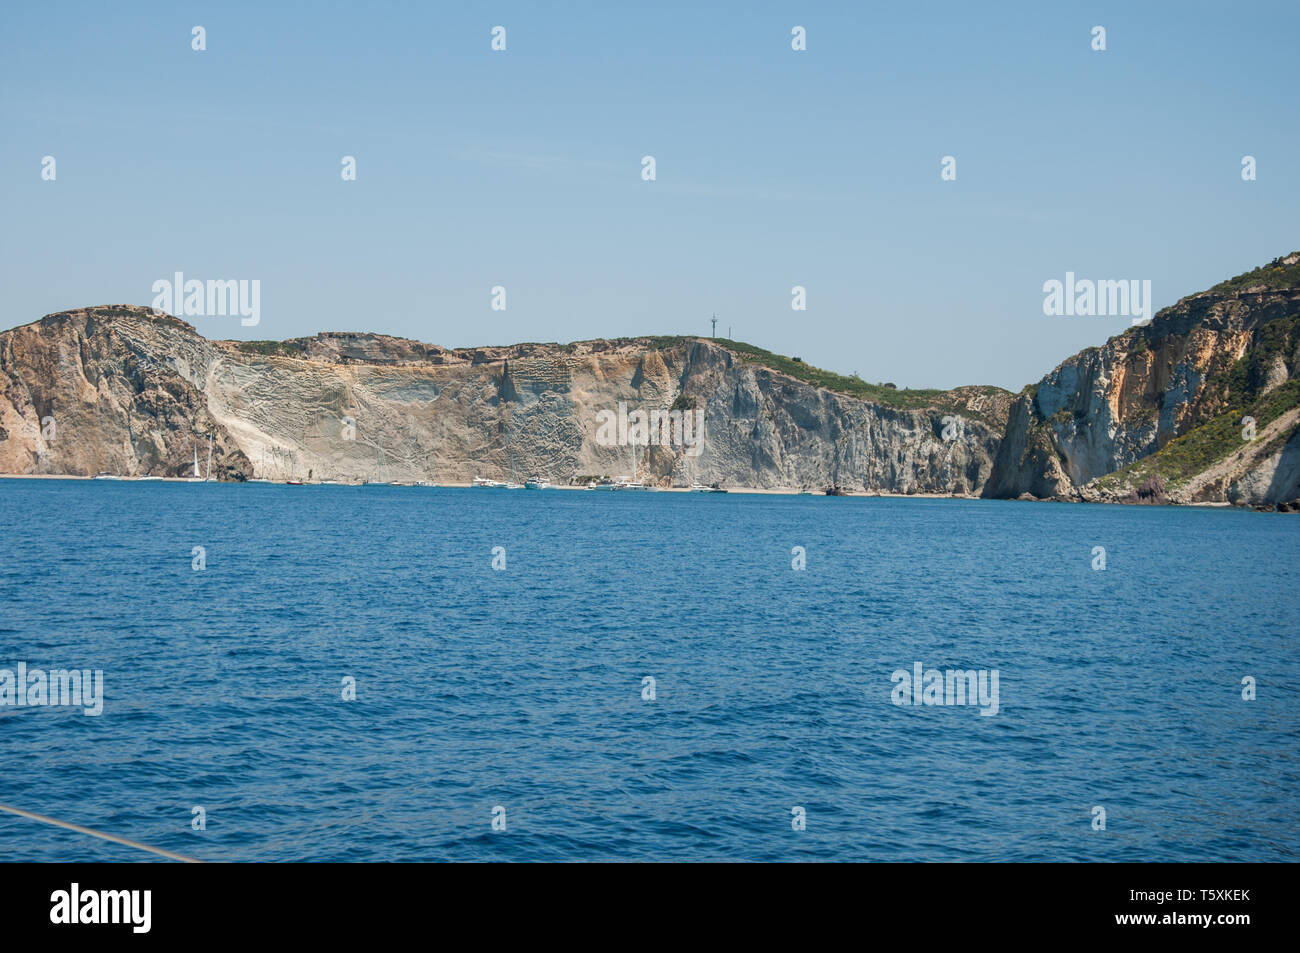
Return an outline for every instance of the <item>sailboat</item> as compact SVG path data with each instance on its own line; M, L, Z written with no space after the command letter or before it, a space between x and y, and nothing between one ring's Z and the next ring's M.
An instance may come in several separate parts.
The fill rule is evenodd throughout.
M192 476L188 478L188 482L203 482L199 470L197 455L197 445L195 441L193 445L193 463Z
M511 451L510 456L512 478L510 482L504 484L504 488L510 490L517 490L526 488L522 484L517 481L513 455Z
M261 466L258 472L264 474L267 472L266 461L266 449L263 445L261 455ZM264 476L255 476L248 480L249 483L271 483L271 480Z
M296 454L289 450L288 455L290 466L290 475L284 482L288 485L293 485L298 486L305 485L305 481L297 476L296 471Z
M636 469L637 465L635 444L632 449L633 475L630 481L625 478L613 484L612 490L635 490L646 491L657 490L657 488L637 481L636 476Z
M377 463L376 477L373 480L367 481L365 485L389 485L383 478L383 456L382 447L376 443Z

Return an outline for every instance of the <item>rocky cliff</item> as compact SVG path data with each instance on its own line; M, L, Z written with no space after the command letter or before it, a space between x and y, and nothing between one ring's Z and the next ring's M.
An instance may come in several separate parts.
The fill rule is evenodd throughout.
M1268 505L1300 497L1300 380L1300 254L1292 254L1165 308L1147 325L1132 328L1067 360L1016 398L985 496L1030 496L1112 502L1222 502Z
M210 342L181 320L130 305L58 313L0 335L0 472L189 476L196 451L204 471L211 442L214 475L223 479L286 478L467 482L476 476L520 480L535 475L560 484L597 476L632 476L664 486L698 482L758 488L842 485L855 490L979 494L991 472L1012 395L995 388L970 387L948 392L892 390L830 375L745 345L690 338L656 338L453 350L383 335L331 333L287 342ZM704 436L698 456L682 445L603 445L598 438L601 411L616 415L620 402L628 410L703 411Z
M850 490L1124 502L1226 502L1266 507L1300 498L1300 254L1292 254L1167 307L1152 320L1072 357L1017 396L990 386L915 392L846 378L737 342L673 336L452 350L384 335L335 333L281 342L213 342L179 319L136 306L97 307L55 314L0 334L0 473L189 476L195 456L219 478L467 482L476 476L519 481L534 475L559 484L626 475L663 486L701 482L753 488L844 487ZM698 456L680 442L656 445L601 439L601 419L624 411L701 413L704 435Z

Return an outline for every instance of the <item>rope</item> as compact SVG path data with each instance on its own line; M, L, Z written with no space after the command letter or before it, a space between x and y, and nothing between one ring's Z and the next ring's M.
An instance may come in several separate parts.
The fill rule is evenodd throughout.
M174 860L190 863L203 863L201 860L120 837L115 835L74 824L0 803L0 810L22 817L96 837L108 841L147 851Z

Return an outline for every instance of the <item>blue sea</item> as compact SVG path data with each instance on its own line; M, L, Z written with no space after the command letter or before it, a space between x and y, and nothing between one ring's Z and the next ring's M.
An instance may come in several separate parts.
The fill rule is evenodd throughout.
M1300 853L1300 661L1300 517L1233 510L947 500L371 487L140 483L0 479L0 668L103 670L103 714L66 707L0 707L0 802L209 861L625 860L646 861L1287 861ZM0 858L7 860L152 860L154 855L0 812ZM998 671L998 707L894 704L893 672L924 668ZM1255 679L1256 698L1243 700L1244 678Z

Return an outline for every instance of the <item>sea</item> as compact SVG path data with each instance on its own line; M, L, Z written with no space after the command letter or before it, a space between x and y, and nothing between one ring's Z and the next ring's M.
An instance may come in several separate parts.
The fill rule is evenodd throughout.
M1295 861L1300 850L1300 517L1238 510L943 499L0 479L0 803L206 861ZM0 811L0 859L20 861L159 861L143 850ZM18 665L27 671L101 671L99 705L19 704ZM927 697L909 679L934 670L940 683Z

